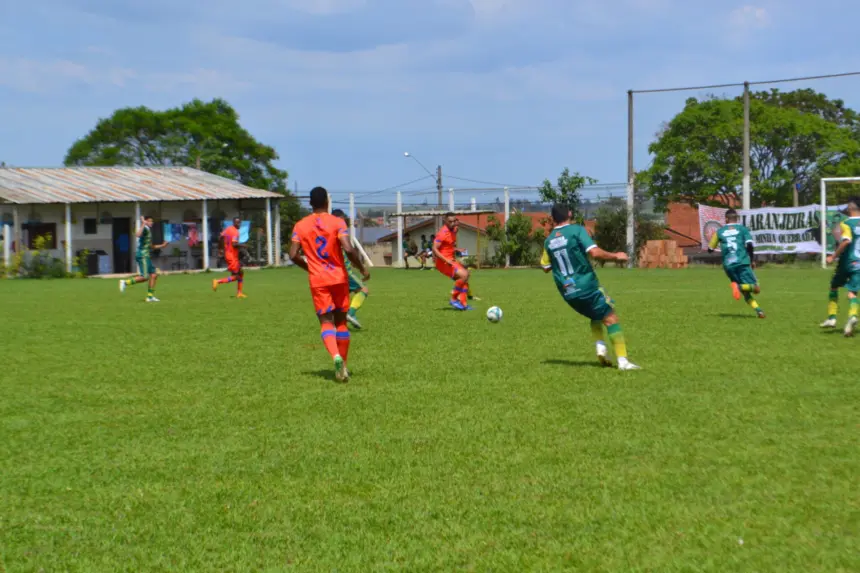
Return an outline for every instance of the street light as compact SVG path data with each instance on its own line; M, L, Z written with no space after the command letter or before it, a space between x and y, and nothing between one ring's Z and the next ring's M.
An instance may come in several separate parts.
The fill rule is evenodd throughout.
M417 163L431 176L435 175L422 163L413 155L412 155L408 152L404 152L404 157L408 158L412 158Z

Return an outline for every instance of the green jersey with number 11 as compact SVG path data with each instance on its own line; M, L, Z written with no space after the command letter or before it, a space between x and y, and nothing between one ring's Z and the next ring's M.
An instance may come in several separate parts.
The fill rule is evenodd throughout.
M561 295L566 298L574 298L588 294L599 288L599 282L588 256L588 252L597 247L583 226L574 224L564 224L551 230L548 237L545 241L541 264L546 270L551 268L554 281Z

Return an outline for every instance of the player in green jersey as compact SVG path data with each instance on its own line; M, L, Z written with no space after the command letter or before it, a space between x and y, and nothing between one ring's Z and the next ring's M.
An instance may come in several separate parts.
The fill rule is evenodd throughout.
M591 329L595 341L598 360L605 366L612 366L607 354L607 347L603 340L604 326L613 345L620 370L636 370L640 368L627 359L626 342L612 301L600 286L589 256L599 259L622 261L628 260L626 253L609 253L599 248L581 225L570 223L572 215L568 206L556 204L552 209L552 219L556 225L545 240L541 263L545 272L551 272L558 291L572 309L591 320Z
M838 245L833 255L827 256L827 263L831 264L838 259L838 263L830 285L830 298L828 308L828 319L820 325L824 328L835 328L838 310L838 288L845 287L848 292L849 304L849 318L844 329L844 335L848 337L853 336L858 323L860 312L860 300L857 295L860 290L860 197L855 197L848 202L846 211L850 217L841 223L837 239Z
M349 310L346 318L348 323L358 329L363 328L356 316L357 312L361 307L369 294L369 290L361 279L354 271L348 257L344 255L344 261L348 276L349 290L351 294L351 301ZM332 215L343 219L349 226L349 221L343 210L339 209L332 210Z
M155 249L161 249L167 246L170 242L165 242L159 245L152 246L152 227L154 222L153 217L149 216L141 217L141 224L136 234L138 241L136 252L136 261L138 268L138 275L127 279L123 279L119 281L119 286L120 292L125 292L126 288L135 284L149 281L145 302L161 302L154 295L158 276L155 268L151 260L151 251Z
M730 208L726 213L726 225L717 230L712 236L709 243L708 252L712 253L719 245L722 255L722 261L724 270L731 282L732 293L735 300L740 300L741 296L755 311L758 317L764 320L766 316L753 295L762 292L752 268L752 262L754 254L754 244L750 229L738 223L739 216L736 210Z

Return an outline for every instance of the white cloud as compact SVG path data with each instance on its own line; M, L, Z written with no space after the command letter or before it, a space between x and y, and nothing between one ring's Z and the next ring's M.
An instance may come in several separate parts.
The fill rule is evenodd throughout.
M768 27L771 23L771 18L769 13L765 8L751 5L745 5L732 11L729 16L731 24L736 27L743 28L757 28L759 29Z

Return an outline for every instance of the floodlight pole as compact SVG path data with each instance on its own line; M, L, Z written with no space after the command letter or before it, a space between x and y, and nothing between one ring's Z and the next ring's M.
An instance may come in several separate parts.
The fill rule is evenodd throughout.
M451 211L455 210L455 192L454 188L449 188L449 204L448 202L449 210ZM441 212L441 205L439 209Z
M743 206L744 211L751 209L750 168L750 102L749 81L744 81L743 106L743 178L742 182Z
M349 193L349 230L350 236L355 237L355 197L354 193Z
M404 266L403 240L404 224L404 217L400 216L397 219L397 251L398 255L397 259L400 266ZM401 191L397 191L397 213L402 213L402 195Z
M634 127L633 120L634 116L633 99L633 91L628 89L628 113L627 160L627 231L626 236L629 260L628 263L628 268L632 268L636 257L635 248L635 176L633 156L634 152Z
M507 242L508 234L508 223L510 216L510 194L509 189L505 186L504 193L504 206L505 228L505 239ZM510 267L510 254L508 253L505 258L505 267L508 268Z

